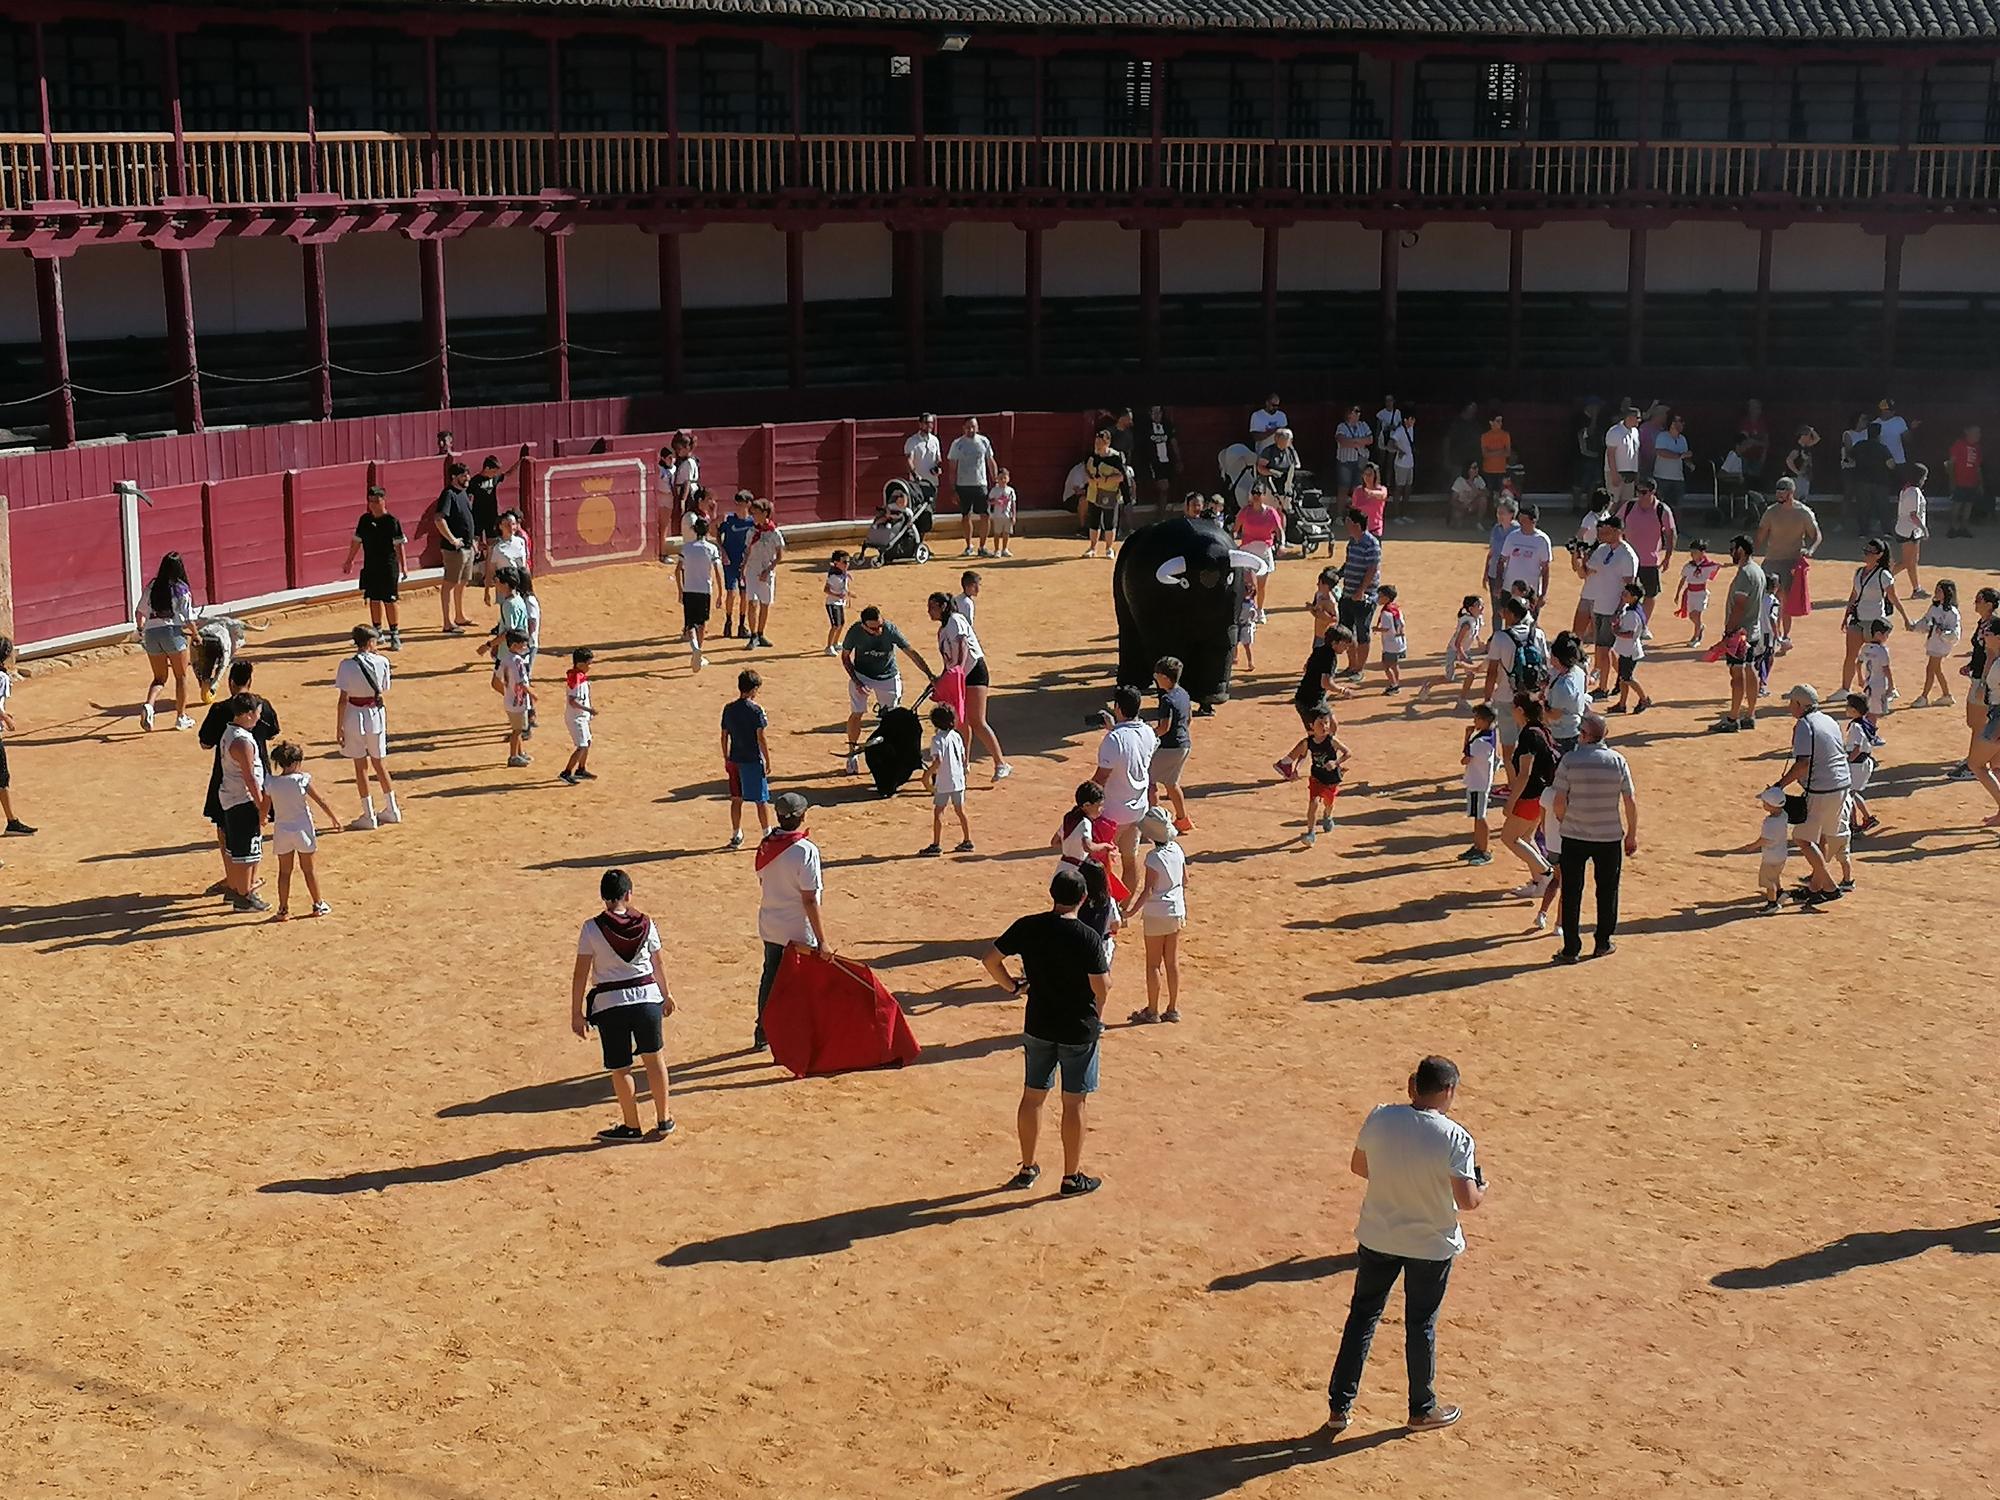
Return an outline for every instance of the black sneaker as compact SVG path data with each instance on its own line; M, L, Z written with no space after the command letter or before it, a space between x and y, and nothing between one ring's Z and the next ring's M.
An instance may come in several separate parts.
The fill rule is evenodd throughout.
M37 829L17 819L9 819L5 825L4 831L6 835L26 836L35 834Z
M1024 1190L1031 1187L1038 1181L1041 1169L1038 1164L1025 1164L1017 1172L1004 1186L1011 1190Z
M1572 966L1580 963L1580 953L1576 951L1560 950L1552 958L1551 963L1562 966Z
M1079 1196L1095 1192L1101 1187L1103 1181L1080 1172L1061 1178L1060 1196L1065 1197Z
M1595 958L1607 956L1616 952L1615 942L1607 940L1594 944L1590 957Z
M1854 882L1852 878L1839 881L1837 885L1838 892L1843 893L1851 892L1854 888Z
M232 894L230 901L236 911L262 913L270 910L269 903L254 894L244 896Z

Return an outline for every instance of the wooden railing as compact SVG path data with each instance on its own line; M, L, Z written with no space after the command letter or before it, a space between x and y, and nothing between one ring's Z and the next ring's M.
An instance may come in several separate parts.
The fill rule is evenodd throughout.
M236 132L227 134L189 133L185 135L187 194L226 204L273 204L293 201L302 192L308 191L310 138L302 132Z
M43 139L40 135L11 135L0 135L0 210L21 210L42 197L41 170Z
M153 206L163 201L170 193L169 163L174 146L171 132L135 134L61 134L54 137L54 170L56 197L94 208L131 208Z
M1630 187L1633 142L1547 142L1530 144L1531 188L1537 193L1553 198L1599 200L1619 196Z
M981 194L1009 193L1024 190L1034 184L1033 164L1037 143L1030 138L995 136L948 135L930 137L925 144L930 185L945 192Z
M900 191L906 184L908 137L880 135L803 136L799 143L802 174L807 185L833 194L878 195Z
M1992 202L2000 198L2000 145L1926 145L1914 149L1912 192L1921 199L1932 201Z
M557 180L550 184L582 196L598 197L649 196L663 189L668 181L669 135L662 133L600 132L564 135L559 140Z
M681 135L681 186L696 192L736 194L764 194L786 188L786 150L791 137L776 133L757 134L698 133Z
M317 137L319 160L319 192L358 202L380 202L407 199L423 188L427 137L418 134L354 131L350 132L321 132Z
M1143 187L1143 160L1150 143L1134 137L1050 137L1044 141L1046 184L1053 191L1070 194L1131 194Z
M515 197L537 194L545 187L554 186L549 174L552 136L533 133L441 133L439 137L443 177L442 186L469 197Z
M1860 200L1888 192L1891 161L1896 149L1892 146L1787 144L1777 148L1782 152L1783 172L1782 191L1797 197L1812 200Z
M1382 142L1310 139L1291 139L1277 143L1282 164L1281 183L1285 189L1305 195L1339 197L1372 195L1382 190L1388 150Z
M1664 143L1653 146L1652 190L1673 200L1742 198L1761 190L1766 146L1735 143Z
M1484 197L1506 191L1512 186L1512 163L1516 150L1514 143L1464 142L1410 142L1404 147L1407 189L1420 196L1448 198Z
M1264 140L1194 139L1166 139L1161 144L1161 187L1167 191L1202 196L1243 197L1259 192L1265 184L1265 167L1272 144Z

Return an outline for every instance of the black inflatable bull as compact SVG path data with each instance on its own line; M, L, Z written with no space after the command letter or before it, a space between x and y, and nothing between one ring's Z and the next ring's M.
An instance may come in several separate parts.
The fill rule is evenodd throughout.
M1154 663L1162 656L1175 656L1185 664L1181 684L1196 702L1213 704L1227 701L1233 661L1233 632L1244 585L1240 568L1261 574L1267 566L1253 555L1233 548L1229 536L1216 523L1175 517L1134 530L1121 549L1114 571L1114 599L1119 632L1119 682L1151 690Z

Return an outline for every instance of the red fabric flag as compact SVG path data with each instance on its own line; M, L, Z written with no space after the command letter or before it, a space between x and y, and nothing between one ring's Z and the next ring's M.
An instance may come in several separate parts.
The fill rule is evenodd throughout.
M1809 579L1810 559L1801 555L1793 569L1784 606L1785 614L1796 618L1808 615L1811 611L1811 599Z
M774 981L762 1022L774 1059L797 1078L906 1063L918 1057L920 1048L896 999L866 966L845 958L820 959L810 948L790 945Z
M966 671L963 667L951 666L939 675L932 686L932 696L935 703L951 708L960 727L964 726L967 719Z

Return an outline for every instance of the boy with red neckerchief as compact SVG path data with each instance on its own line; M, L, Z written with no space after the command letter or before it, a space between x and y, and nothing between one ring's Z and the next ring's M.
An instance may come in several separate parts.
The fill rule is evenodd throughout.
M761 888L757 925L764 952L757 997L757 1020L753 1036L753 1049L760 1050L767 1046L762 1019L778 969L789 946L795 944L810 949L823 960L832 957L824 932L820 900L822 885L820 852L803 825L810 804L798 791L780 794L771 804L778 826L761 839L754 861Z

